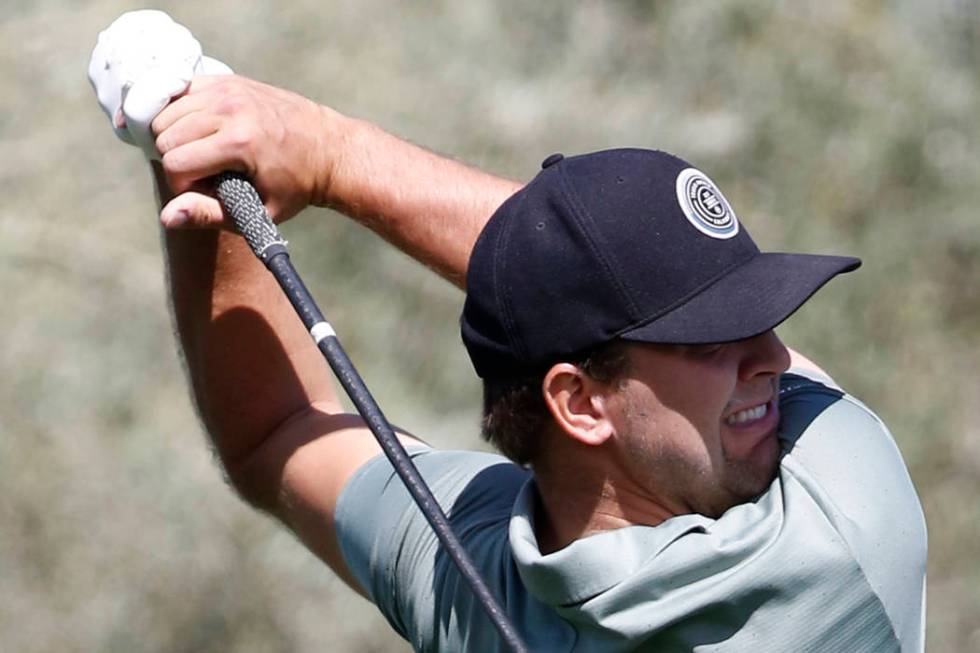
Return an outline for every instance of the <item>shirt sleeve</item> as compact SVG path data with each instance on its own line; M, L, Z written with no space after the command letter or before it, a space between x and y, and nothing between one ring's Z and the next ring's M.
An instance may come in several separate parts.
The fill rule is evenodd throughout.
M438 639L447 619L460 614L460 596L469 598L469 592L455 589L460 581L451 561L444 553L432 529L387 460L381 454L362 466L343 488L335 514L335 524L342 551L348 567L395 630L421 651ZM502 577L499 567L509 563L507 526L517 492L526 480L529 473L501 456L479 452L439 451L424 447L411 447L411 457L475 563L493 591L494 579Z
M839 389L832 380L808 373L807 377L797 374L787 374L782 383L780 402L782 414L781 436L787 449L782 465L784 471L795 477L822 506L826 516L842 536L889 615L904 649L913 651L922 649L927 532L923 511L902 455L889 430L882 420L859 400Z

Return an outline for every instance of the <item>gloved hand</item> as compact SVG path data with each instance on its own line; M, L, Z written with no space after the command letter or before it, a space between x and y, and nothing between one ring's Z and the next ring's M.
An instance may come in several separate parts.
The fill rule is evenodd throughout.
M140 147L149 159L160 159L150 127L152 120L172 99L186 90L194 75L203 74L210 75L231 74L232 70L222 62L203 55L200 44L187 28L173 21L166 13L155 10L140 10L124 13L100 34L88 67L88 75L101 106L109 118L117 136L124 141Z

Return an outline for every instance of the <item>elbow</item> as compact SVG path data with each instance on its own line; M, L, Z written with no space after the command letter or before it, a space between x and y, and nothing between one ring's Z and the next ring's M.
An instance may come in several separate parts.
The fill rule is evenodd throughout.
M352 416L337 414L340 408L332 402L321 402L308 405L295 412L274 428L256 445L246 452L238 456L222 455L222 463L227 481L241 499L253 507L268 513L278 514L285 501L288 470L305 461L306 467L311 463L299 452L309 449L307 445L334 429L340 424L348 425Z
M240 499L250 506L263 512L275 513L278 502L280 482L272 473L257 461L255 456L250 456L244 459L233 461L223 460L222 463L226 482Z

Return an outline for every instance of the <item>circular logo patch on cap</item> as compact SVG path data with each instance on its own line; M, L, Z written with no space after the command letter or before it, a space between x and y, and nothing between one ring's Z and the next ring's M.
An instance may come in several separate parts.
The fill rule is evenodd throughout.
M714 183L703 173L693 168L687 168L679 173L676 183L676 190L678 202L688 221L701 232L713 238L726 239L734 237L739 232L739 224L736 216L728 202Z

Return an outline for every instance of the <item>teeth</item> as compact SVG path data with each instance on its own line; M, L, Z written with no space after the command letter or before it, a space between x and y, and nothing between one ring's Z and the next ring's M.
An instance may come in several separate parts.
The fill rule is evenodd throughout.
M740 411L726 418L726 424L731 425L735 425L749 421L760 419L767 413L767 404L763 404L752 408Z

